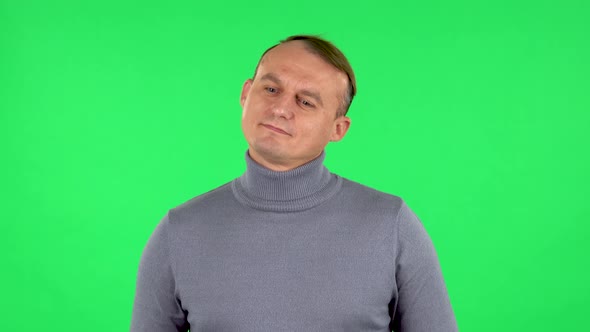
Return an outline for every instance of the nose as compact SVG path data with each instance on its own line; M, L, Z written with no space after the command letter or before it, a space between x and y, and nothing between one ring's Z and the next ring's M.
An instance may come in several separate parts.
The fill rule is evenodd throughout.
M271 111L277 117L281 117L287 119L292 119L294 112L292 102L291 104L292 99L289 95L283 94L275 99L275 102L273 103Z

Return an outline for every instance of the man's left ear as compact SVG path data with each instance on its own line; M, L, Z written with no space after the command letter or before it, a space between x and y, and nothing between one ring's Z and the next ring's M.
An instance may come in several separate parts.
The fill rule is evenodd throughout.
M351 121L347 116L340 116L335 120L333 130L330 139L330 141L335 142L340 141L345 135L350 127Z

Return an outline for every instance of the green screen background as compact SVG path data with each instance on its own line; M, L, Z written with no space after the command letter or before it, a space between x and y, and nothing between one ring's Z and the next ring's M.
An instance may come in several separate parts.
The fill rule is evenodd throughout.
M0 87L1 201L0 252L2 256L0 331L17 331L34 328L46 331L128 331L138 262L147 239L167 210L239 176L244 171L245 142L241 133L239 95L244 80L250 77L263 50L290 34L318 34L334 42L347 55L358 77L358 93L349 113L353 123L345 140L328 146L326 164L334 173L404 198L426 226L436 246L459 326L462 331L587 331L590 293L589 159L590 103L590 13L588 1L391 1L350 3L339 1L260 2L134 1L0 1Z

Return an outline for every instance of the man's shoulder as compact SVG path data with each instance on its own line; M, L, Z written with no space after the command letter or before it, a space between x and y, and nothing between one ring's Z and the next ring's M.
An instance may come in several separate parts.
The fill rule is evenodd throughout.
M172 208L170 211L177 216L188 215L193 215L199 211L222 208L228 204L228 201L234 200L231 188L231 181L206 192L193 197L190 199Z
M344 198L353 202L355 206L361 205L365 206L369 206L372 208L378 208L399 210L402 205L405 204L403 199L399 196L385 192L376 189L352 180L346 178L342 178L342 194Z

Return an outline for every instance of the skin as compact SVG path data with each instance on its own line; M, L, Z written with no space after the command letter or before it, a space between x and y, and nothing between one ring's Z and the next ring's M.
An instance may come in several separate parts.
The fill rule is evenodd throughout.
M350 126L350 119L345 116L337 116L337 111L341 104L348 82L346 74L337 69L306 49L302 41L291 41L279 45L267 52L261 61L255 78L246 80L243 86L240 101L242 108L242 129L249 146L249 154L252 159L266 168L277 171L287 171L300 166L318 157L330 141L338 141L343 138Z

